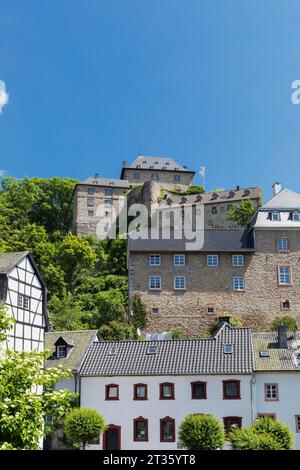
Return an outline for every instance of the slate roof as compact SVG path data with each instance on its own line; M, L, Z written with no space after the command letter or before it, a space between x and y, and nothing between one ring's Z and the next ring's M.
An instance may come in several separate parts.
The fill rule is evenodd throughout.
M88 348L93 341L97 335L97 330L83 330L81 331L63 331L47 332L45 335L45 350L50 351L51 355L49 359L46 362L46 367L56 367L61 364L64 368L69 369L76 371L80 365ZM55 356L55 342L61 337L69 344L74 344L74 347L70 351L66 358L56 359Z
M195 173L194 171L188 170L186 166L181 165L171 158L167 157L140 156L138 156L131 164L123 169L136 169L138 165L140 169L150 169L150 167L150 166L154 166L151 169L157 170L181 171Z
M153 341L102 341L91 345L80 369L81 376L113 376L158 375L237 374L251 374L253 367L252 341L250 330L246 328L233 328L227 324L223 324L215 338L203 340L175 340ZM233 354L227 354L222 351L225 344L233 344ZM157 354L148 353L149 346L157 346ZM112 347L116 347L116 355L110 355L109 353Z
M14 266L20 262L23 258L29 254L29 252L28 251L24 251L22 252L21 252L0 253L0 273L5 274L9 272Z
M250 252L254 251L254 247L252 235L251 233L246 235L244 230L236 229L204 229L204 243L202 248L189 249L189 251L214 252ZM128 250L132 252L184 252L186 249L186 243L190 243L192 239L185 238L177 239L171 236L171 239L162 239L161 235L158 239L152 238L146 239L139 238L135 240L128 235Z
M89 177L84 181L80 183L77 184L80 185L89 185L107 187L115 187L128 189L130 186L129 182L127 180L119 179L114 179L95 177Z
M259 202L261 198L261 191L259 187L250 187L248 188L243 188L213 192L209 192L198 195L197 194L191 195L183 195L186 199L186 204L193 204L197 203L212 204L214 205L220 203L235 203L233 202L249 199L253 199ZM177 194L173 194L165 189L165 193L168 199L172 201L171 205L166 204L166 198L161 202L160 207L172 207L172 205L180 204L182 196Z
M292 333L288 332L288 349L278 349L278 332L264 332L262 333L253 333L253 344L255 360L256 370L259 371L296 371L300 372L300 368L296 366L295 357L295 353L300 353L300 332ZM270 357L260 357L260 351L268 351Z
M279 192L264 204L261 208L262 210L267 209L276 209L291 210L300 209L300 194L289 189L285 188Z

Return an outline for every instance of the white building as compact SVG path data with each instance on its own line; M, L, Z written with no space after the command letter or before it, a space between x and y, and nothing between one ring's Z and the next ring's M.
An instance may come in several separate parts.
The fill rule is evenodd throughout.
M81 406L94 408L103 414L109 427L99 442L90 448L111 450L120 449L172 449L181 448L178 439L178 427L185 416L190 413L211 413L223 422L226 429L230 429L231 425L249 426L254 418L251 409L251 385L254 366L250 330L245 328L233 328L224 323L214 338L205 340L126 341L113 342L105 341L92 344L80 369L81 383Z
M24 252L0 253L0 304L6 306L10 314L16 321L12 329L9 333L9 338L5 347L21 351L44 350L44 333L48 330L47 299L47 289L30 253L26 251Z

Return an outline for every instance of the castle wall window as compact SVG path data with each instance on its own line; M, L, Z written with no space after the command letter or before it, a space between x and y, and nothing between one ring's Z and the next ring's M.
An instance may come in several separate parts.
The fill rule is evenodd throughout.
M152 180L153 181L159 181L159 175L157 174L152 174L152 178L151 176Z
M161 264L161 256L158 254L150 254L149 257L149 265L152 266L160 266Z
M223 381L223 399L239 399L241 398L240 391L240 381L238 380L225 380L227 381Z
M180 182L181 180L181 176L179 175L174 175L174 182Z
M137 417L139 418L134 419L134 423L133 427L134 431L134 441L145 442L149 441L148 440L148 420L142 417Z
M105 191L105 196L111 196L112 194L112 189L110 188L106 188Z
M198 381L191 383L191 398L194 399L205 399L207 398L206 385L207 385L206 382Z
M175 419L172 419L172 418L168 416L160 420L160 441L163 442L175 442Z
M92 198L88 198L87 201L87 205L90 206L94 206L94 199Z
M213 206L215 207L212 207L211 212L213 214L217 214L217 207Z
M217 255L207 255L207 266L212 267L218 267L219 265L219 256Z
M281 309L287 311L291 310L290 309L290 301L288 300L284 300L286 301L281 302Z
M245 289L245 281L243 276L234 276L233 279L233 290L238 291L244 291Z
M108 208L112 206L112 201L110 200L105 200L104 202L104 206Z
M183 254L175 254L173 258L173 265L176 266L185 266L185 255Z
M161 277L159 276L149 276L149 289L152 290L161 290Z
M207 309L207 313L210 314L214 314L215 312L215 307L211 306L208 306Z
M264 384L265 396L265 401L279 401L278 384L276 383L272 384Z
M286 238L282 238L278 239L278 251L283 252L287 252L289 249L288 239Z
M89 195L93 195L95 191L94 188L88 188L88 193Z
M134 179L139 180L140 178L140 173L134 173L133 176Z
M88 216L91 217L95 216L94 215L94 211L90 211L89 209L88 214Z
M177 290L185 290L186 288L186 280L185 276L175 276L174 279L174 289Z
M152 316L158 316L160 312L160 309L157 307L153 307L152 306L151 311Z
M282 266L278 268L278 281L280 285L291 285L291 270L289 266Z
M235 267L243 267L244 265L244 255L233 255L232 258L232 266Z

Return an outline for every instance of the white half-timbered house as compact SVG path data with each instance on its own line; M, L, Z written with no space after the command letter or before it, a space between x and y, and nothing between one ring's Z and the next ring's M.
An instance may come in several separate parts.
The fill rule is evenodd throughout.
M0 253L0 305L5 305L9 312L16 322L10 332L6 347L19 351L44 350L44 339L45 333L49 328L47 309L47 289L30 253L26 251L24 252Z

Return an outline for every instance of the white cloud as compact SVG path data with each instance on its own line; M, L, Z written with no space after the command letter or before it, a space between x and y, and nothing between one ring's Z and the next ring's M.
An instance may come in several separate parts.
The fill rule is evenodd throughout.
M1 113L4 106L8 103L9 99L9 95L10 94L6 93L6 85L4 81L0 80L0 113Z

